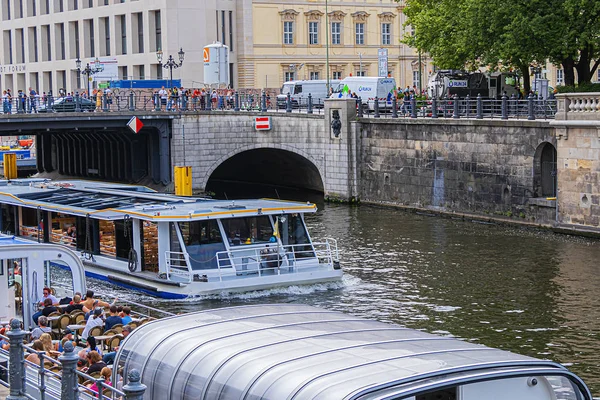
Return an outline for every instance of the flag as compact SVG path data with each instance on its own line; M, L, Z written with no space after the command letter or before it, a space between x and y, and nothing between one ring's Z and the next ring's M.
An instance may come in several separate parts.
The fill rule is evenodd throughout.
M276 220L274 226L273 235L271 235L279 239L279 231L278 227L279 223L279 217L276 217Z

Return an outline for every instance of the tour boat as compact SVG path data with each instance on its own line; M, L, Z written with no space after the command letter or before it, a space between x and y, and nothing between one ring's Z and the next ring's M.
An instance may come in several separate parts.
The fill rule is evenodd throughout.
M0 231L38 242L56 243L80 252L87 276L104 280L162 298L184 298L194 296L268 289L274 287L338 281L342 278L336 241L331 238L318 243L312 241L305 224L304 214L317 212L315 204L266 199L240 200L218 200L194 197L183 197L158 193L146 187L93 181L53 181L42 179L19 179L0 182Z

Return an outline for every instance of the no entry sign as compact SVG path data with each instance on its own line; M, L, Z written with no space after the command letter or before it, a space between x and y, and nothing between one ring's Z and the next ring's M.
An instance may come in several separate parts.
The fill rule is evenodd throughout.
M257 131L266 130L270 130L271 128L271 117L267 116L262 116L264 117L255 117L255 128Z

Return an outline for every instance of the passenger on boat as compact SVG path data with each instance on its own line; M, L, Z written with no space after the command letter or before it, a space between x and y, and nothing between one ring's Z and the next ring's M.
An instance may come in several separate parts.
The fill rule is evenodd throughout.
M110 307L111 304L105 302L101 300L97 299L94 298L94 294L93 290L88 290L86 293L85 299L83 303L83 306L89 310L93 310L96 307L101 307L106 308ZM115 304L117 301L116 297L114 301L112 304Z
M31 338L34 339L39 339L43 333L51 333L51 329L52 328L48 327L48 322L47 317L41 315L38 319L38 327L35 328L31 333Z
M58 344L58 351L62 353L64 350L64 346L68 341L72 342L72 343L75 348L76 344L74 339L73 332L68 328L66 328L64 332L64 336L63 337Z
M117 352L119 348L119 346L118 346L114 348L114 351L106 353L103 357L103 361L107 364L113 364ZM125 338L129 335L132 330L132 327L126 324L123 328L122 332L123 338Z
M229 241L230 245L237 246L241 244L241 238L239 233L231 232L230 235Z
M48 298L52 300L52 305L59 305L59 301L52 293L52 289L47 287L46 286L43 290L43 297L38 301L39 306L44 306L44 302ZM37 324L37 318L43 314L41 313L43 312L39 311L33 315L33 319Z
M102 383L106 386L112 386L112 384L110 380L110 378L112 374L112 370L107 367L102 368L102 369L100 373L102 378L104 379L104 383ZM89 386L90 390L91 390L97 394L99 390L95 381L94 383Z
M93 316L90 316L87 321L84 329L81 336L82 339L87 340L91 329L97 326L104 327L104 321L103 308L98 307L94 309Z
M52 300L50 298L46 298L44 302L44 307L42 310L42 315L46 316L47 317L54 312L55 312L59 309L52 304Z
M31 347L34 350L39 353L31 352L25 359L25 360L35 364L38 365L40 364L40 359L38 355L40 353L45 354L44 350L44 346L41 340L38 340L40 339L34 341Z
M71 304L64 308L64 312L68 314L69 314L73 311L78 310L80 310L84 312L89 312L89 309L86 308L81 301L81 297L79 294L75 294L73 298L73 300Z
M115 325L119 324L123 324L123 320L122 319L118 314L117 308L115 305L111 305L110 308L110 314L107 318L106 317L104 330L106 331L110 329Z
M126 325L132 322L132 317L130 316L131 310L131 308L127 306L124 306L121 314L119 315L121 316L123 325Z
M89 365L89 366L86 371L87 374L90 375L97 372L101 372L103 368L107 367L106 363L103 362L100 354L96 351L91 351L87 354L87 358Z
M87 358L90 352L95 352L102 356L102 352L100 348L97 346L95 338L93 336L89 336L87 342L87 347L79 351L78 356L81 358Z

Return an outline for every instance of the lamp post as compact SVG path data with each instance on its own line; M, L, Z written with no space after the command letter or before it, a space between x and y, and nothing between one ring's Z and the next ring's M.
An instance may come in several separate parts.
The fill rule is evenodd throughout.
M329 28L328 7L328 0L325 0L325 10L326 32L326 69L327 85L326 83L327 89L327 94L329 97L330 89L330 81L329 60Z
M75 62L76 62L76 66L79 75L86 75L87 79L87 93L88 97L91 97L90 82L90 77L95 74L103 70L97 57L96 58L93 64L94 65L92 68L88 62L83 70L81 68L82 62L78 57Z
M165 68L170 70L170 75L169 88L172 89L172 83L173 79L172 74L173 69L176 69L182 66L185 56L185 52L180 47L180 51L176 54L178 54L179 62L175 61L170 54L168 59L164 64L162 63L163 57L163 52L159 49L156 53L157 59L161 67Z

